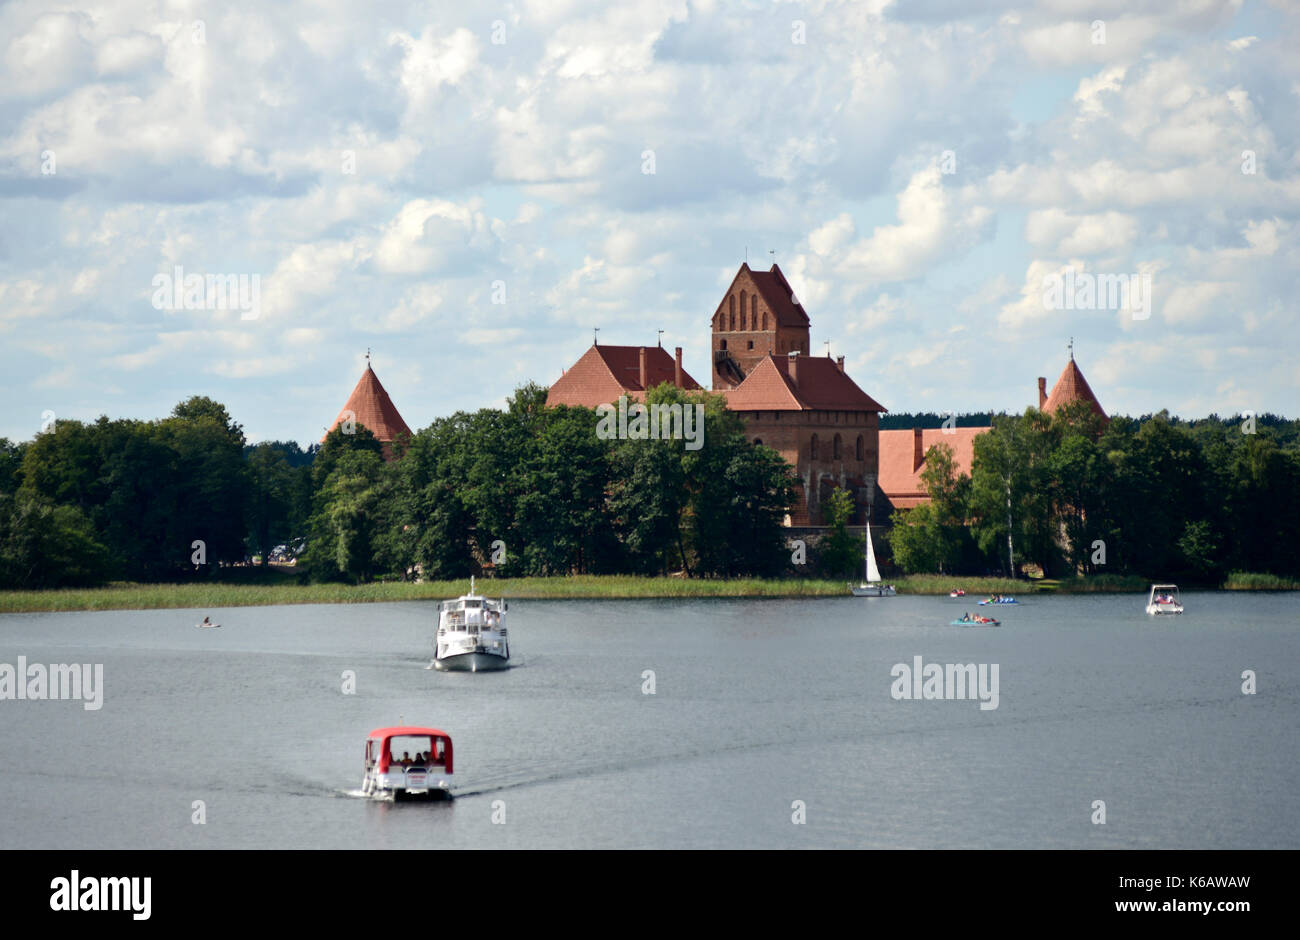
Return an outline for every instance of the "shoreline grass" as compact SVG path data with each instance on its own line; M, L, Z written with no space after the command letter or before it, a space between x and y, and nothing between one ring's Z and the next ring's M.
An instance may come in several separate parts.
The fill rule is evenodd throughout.
M227 607L443 600L467 591L468 580L433 582L378 582L360 585L299 583L287 575L254 582L224 581L205 583L155 584L120 583L94 588L23 591L0 591L0 613L190 608L205 610ZM525 599L785 598L847 596L847 581L827 579L692 579L609 575L479 580L479 590L491 596ZM1104 575L1060 580L1018 581L1003 578L915 575L892 580L900 595L946 595L954 586L963 588L971 598L997 593L1013 595L1095 593L1130 593L1146 591L1149 581L1135 576ZM1223 585L1224 590L1297 590L1300 582L1282 577L1236 572Z

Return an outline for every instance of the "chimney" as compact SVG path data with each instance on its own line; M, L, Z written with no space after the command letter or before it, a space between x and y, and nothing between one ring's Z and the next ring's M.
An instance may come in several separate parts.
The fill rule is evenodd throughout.
M678 388L684 388L684 383L683 376L682 347L675 347L674 385Z
M843 373L845 370L844 364L845 358L844 355L838 356L836 360L839 371Z
M798 364L799 356L798 351L793 351L789 353L788 362L788 375L793 385L798 389Z
M647 372L647 348L643 346L639 349L639 377L641 388L646 390L648 377Z
M1041 411L1046 404L1048 397L1046 390L1046 381L1045 377L1038 377L1037 381L1038 387L1038 407Z
M921 427L913 427L913 434L914 451L913 456L913 470L914 472L920 468L924 460L923 432Z

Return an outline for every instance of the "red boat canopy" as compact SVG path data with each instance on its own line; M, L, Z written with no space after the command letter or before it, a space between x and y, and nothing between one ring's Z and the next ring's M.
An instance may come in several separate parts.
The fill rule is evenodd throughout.
M374 729L368 736L367 755L368 760L372 755L371 742L380 742L378 754L374 755L378 762L378 768L381 773L387 772L390 765L390 739L397 737L424 737L430 739L430 750L434 751L434 762L445 766L445 772L450 775L453 771L453 753L451 737L446 733L435 728L412 726L396 726ZM437 759L437 742L442 742L441 760Z
M427 736L431 735L450 739L449 735L445 732L435 728L411 726L397 726L376 729L369 733L369 739L386 739L391 737L412 735L417 736Z

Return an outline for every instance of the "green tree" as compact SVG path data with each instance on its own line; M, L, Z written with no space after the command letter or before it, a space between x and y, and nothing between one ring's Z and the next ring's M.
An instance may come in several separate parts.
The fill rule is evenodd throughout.
M833 577L848 577L863 566L865 538L860 539L848 532L847 525L856 512L856 501L852 493L845 489L835 489L822 505L828 531L823 537L818 557L819 568L825 575Z
M76 506L57 506L42 497L28 493L0 493L0 587L7 589L53 588L95 584L104 581L110 570L106 549L97 541L91 523Z

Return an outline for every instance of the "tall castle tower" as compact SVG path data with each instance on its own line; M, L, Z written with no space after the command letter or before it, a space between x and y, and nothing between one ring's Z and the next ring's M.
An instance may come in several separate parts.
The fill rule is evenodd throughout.
M755 271L743 263L716 311L712 321L713 390L718 391L737 387L761 361L769 355L785 357L794 352L807 356L809 351L809 318L794 296L792 289L775 263L769 271Z

